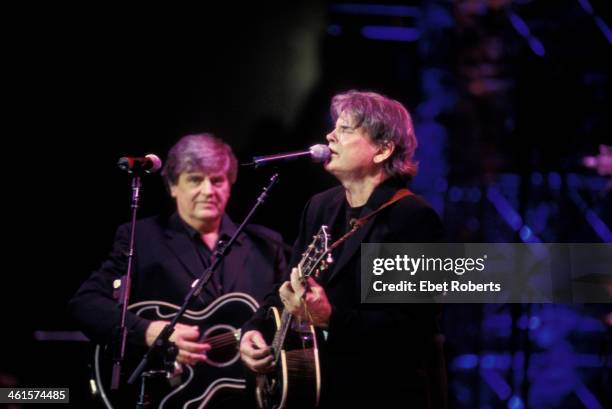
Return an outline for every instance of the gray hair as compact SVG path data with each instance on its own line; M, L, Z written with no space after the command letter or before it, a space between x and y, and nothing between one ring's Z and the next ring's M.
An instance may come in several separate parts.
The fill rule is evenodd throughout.
M167 188L177 184L180 174L184 172L189 172L200 171L206 173L226 172L228 178L231 184L235 183L237 176L237 160L230 146L212 134L204 133L184 136L170 149L162 173Z
M394 144L394 151L384 164L384 168L387 174L393 177L410 178L416 175L418 167L418 163L412 159L418 145L411 117L405 107L399 102L377 93L371 92L361 92L352 90L347 92L335 95L332 99L330 109L334 123L343 112L351 116L357 127L363 127L370 136L373 142L379 145L390 142Z

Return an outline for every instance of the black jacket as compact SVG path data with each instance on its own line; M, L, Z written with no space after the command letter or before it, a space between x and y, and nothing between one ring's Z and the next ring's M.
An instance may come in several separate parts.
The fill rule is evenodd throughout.
M131 303L155 300L181 305L193 282L205 269L189 231L176 213L168 218L158 216L137 221L132 283ZM244 230L222 263L223 285L222 293L243 292L253 296L260 304L276 283L281 281L286 274L286 260L284 254L284 246L280 234L261 226L253 225ZM99 343L106 343L111 340L114 330L119 324L120 310L113 296L113 281L124 275L127 267L127 252L130 234L130 224L124 224L118 228L112 250L109 256L79 289L69 304L69 312L89 338ZM145 332L149 321L128 312L128 340L133 343L143 345ZM207 286L191 309L201 309L219 295L214 289ZM225 215L222 224L222 232L232 234L237 226Z
M391 243L414 242L437 242L443 238L443 228L436 212L420 197L413 195L402 199L376 215L342 245L331 268L320 278L333 308L327 338L320 346L322 373L322 406L328 408L351 407L385 407L436 408L445 406L445 373L438 326L438 306L422 304L360 304L360 243L365 242ZM333 241L347 230L347 204L343 187L336 187L316 195L307 203L302 217L299 236L295 244L291 265L296 265L303 251L323 224L328 225L334 234ZM377 187L362 210L360 217L368 214L390 199L402 185L398 180L388 180ZM263 321L265 305L243 329L267 329ZM278 298L270 298L266 303L280 305Z

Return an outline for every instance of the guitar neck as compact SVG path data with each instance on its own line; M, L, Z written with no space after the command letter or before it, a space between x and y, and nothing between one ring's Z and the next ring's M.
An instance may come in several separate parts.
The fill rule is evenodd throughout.
M285 307L283 309L281 315L281 322L279 327L276 332L271 346L273 351L275 355L275 361L279 359L281 349L284 344L287 333L291 325L292 320L292 316Z
M328 244L330 239L327 226L322 225L311 244L307 247L300 261L296 267L300 273L300 280L306 291L308 291L308 284L307 279L314 274L315 276L321 271L327 269L328 264L332 262L330 255L331 250ZM293 316L283 307L280 319L280 323L274 336L271 347L275 356L275 361L279 360L281 350L285 342L288 331L292 324Z

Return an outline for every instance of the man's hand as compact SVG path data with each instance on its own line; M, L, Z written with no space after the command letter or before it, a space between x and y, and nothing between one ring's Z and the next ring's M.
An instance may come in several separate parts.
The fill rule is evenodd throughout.
M311 322L314 326L326 329L328 327L332 309L324 289L311 277L307 278L308 288L308 292L301 283L298 269L294 268L291 273L290 281L283 283L279 290L279 294L282 302L289 312L296 317Z
M266 343L262 335L259 331L252 330L245 333L241 340L240 349L241 358L244 364L251 370L258 373L265 373L271 371L274 366L274 357L271 352L270 348Z
M170 341L174 342L178 349L178 353L176 361L182 364L194 365L200 362L206 362L207 358L206 354L211 348L210 344L197 342L200 336L198 327L177 323L174 332L170 337ZM163 329L169 322L160 320L151 322L145 333L145 339L148 346L152 344Z

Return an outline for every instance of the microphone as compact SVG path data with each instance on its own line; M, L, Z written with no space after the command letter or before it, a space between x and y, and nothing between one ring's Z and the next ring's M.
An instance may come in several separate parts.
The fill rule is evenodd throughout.
M154 173L160 170L162 166L162 161L157 155L153 154L148 154L143 157L121 157L117 163L117 166L121 169L130 173L143 171L148 174Z
M310 157L313 162L325 162L331 157L331 151L327 145L319 144L312 146L306 150L283 153L253 157L253 162L244 165L254 165L255 168L265 165L271 162L280 161L286 161L296 159L302 157Z

